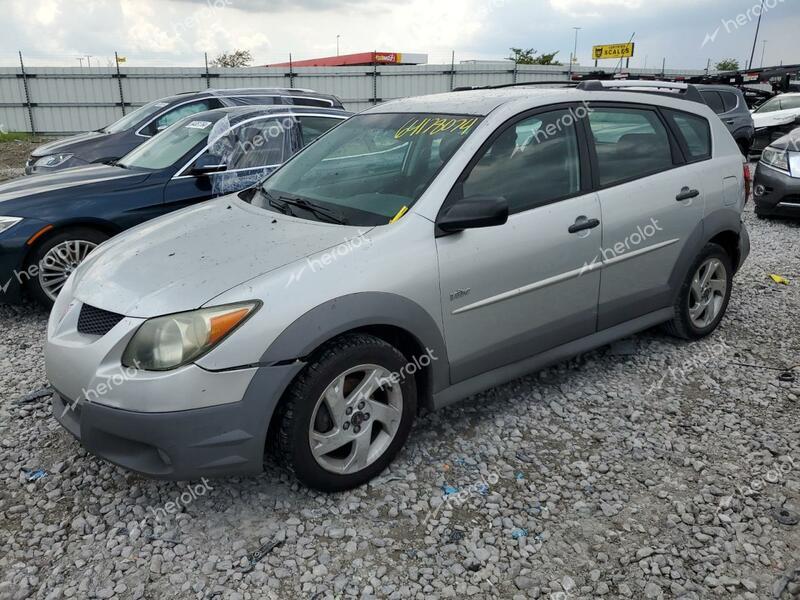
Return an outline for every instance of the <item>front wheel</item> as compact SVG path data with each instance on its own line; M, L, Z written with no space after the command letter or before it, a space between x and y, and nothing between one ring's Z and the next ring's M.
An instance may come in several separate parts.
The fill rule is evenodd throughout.
M674 310L674 317L665 327L670 334L686 339L699 339L709 335L717 328L725 313L729 302L732 289L733 270L731 259L725 250L717 244L709 243L703 248L690 269L678 295Z
M408 437L416 411L416 385L412 367L417 368L399 350L381 339L366 334L349 334L330 342L319 351L291 387L278 415L277 448L280 456L301 482L309 487L326 492L346 490L365 483L383 471L400 450Z
M47 308L51 308L61 289L71 274L86 257L100 244L108 239L107 235L96 230L85 228L68 230L54 235L37 246L29 260L29 270L31 277L27 282L29 292L38 302Z

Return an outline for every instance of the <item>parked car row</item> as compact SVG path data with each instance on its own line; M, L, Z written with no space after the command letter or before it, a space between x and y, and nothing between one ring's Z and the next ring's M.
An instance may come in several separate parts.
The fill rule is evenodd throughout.
M0 231L8 229L0 238L0 276L8 282L3 295L5 301L18 300L25 289L43 305L51 306L70 274L100 243L128 228L189 205L252 186L298 151L351 114L340 108L310 108L303 103L313 96L291 97L275 92L275 99L298 101L264 106L232 106L183 116L156 136L136 141L137 146L122 157L103 164L88 164L77 167L54 166L51 173L22 178L0 185ZM104 139L99 143L103 153L111 152ZM331 97L324 102L340 106L339 100ZM83 158L99 151L94 146ZM220 95L226 102L234 97ZM251 96L262 102L265 96Z
M267 452L273 452L308 486L329 491L354 487L377 475L403 447L419 407L438 408L557 361L655 325L690 341L713 333L725 314L736 273L749 254L749 236L741 218L750 178L739 144L693 86L662 83L647 91L613 82L587 82L574 89L513 88L456 92L387 102L352 117L334 103L330 107L287 105L281 92L279 106L222 107L179 117L164 130L108 164L80 166L0 185L0 274L23 270L27 287L44 302L55 300L47 330L46 363L56 419L92 453L147 476L171 480L260 473ZM130 126L136 131L158 114L149 113Z

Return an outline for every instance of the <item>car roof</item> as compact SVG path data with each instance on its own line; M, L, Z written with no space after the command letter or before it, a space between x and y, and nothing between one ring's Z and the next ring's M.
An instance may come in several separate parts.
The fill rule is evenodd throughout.
M517 86L513 87L489 88L450 92L389 101L366 110L361 114L403 113L443 114L485 116L502 106L514 104L516 109L525 110L553 104L595 101L632 102L678 108L692 112L698 112L697 106L708 107L704 104L688 100L675 94L659 94L637 89L625 90L617 90L611 89L600 91L563 87L550 88Z
M335 95L318 92L314 90L299 88L277 88L268 87L264 88L210 88L203 90L189 91L176 94L164 99L172 100L185 99L190 96L210 96L217 97L240 96L258 96L262 95L277 96L314 96L335 99Z
M341 109L331 108L324 108L290 105L241 105L243 106L226 107L208 110L190 116L199 118L204 115L210 117L220 117L227 115L231 123L234 124L252 117L274 114L300 116L304 114L325 115L330 115L336 117L351 117L353 113Z
M692 84L701 91L724 91L742 94L744 93L741 90L735 86L722 84Z

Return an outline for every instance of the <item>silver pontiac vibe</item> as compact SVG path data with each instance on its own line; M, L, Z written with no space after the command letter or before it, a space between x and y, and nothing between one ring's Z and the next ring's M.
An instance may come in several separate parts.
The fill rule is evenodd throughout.
M438 408L566 358L659 324L686 340L710 335L724 317L736 272L749 253L749 238L741 218L749 175L733 137L691 85L589 82L574 89L533 89L525 86L455 92L388 102L357 115L320 137L258 186L149 221L99 246L78 268L61 291L50 317L46 354L47 374L55 390L54 415L89 451L123 467L157 478L182 479L259 473L266 453L273 453L307 485L327 492L361 485L384 469L404 444L420 407Z

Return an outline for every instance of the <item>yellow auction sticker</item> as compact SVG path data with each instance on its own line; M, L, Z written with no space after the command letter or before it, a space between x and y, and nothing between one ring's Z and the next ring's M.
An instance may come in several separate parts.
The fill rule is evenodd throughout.
M471 118L415 117L406 122L403 126L398 129L395 134L395 139L425 135L434 136L442 134L454 134L467 135L478 121L477 117Z

